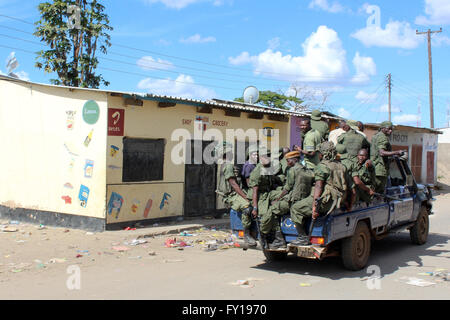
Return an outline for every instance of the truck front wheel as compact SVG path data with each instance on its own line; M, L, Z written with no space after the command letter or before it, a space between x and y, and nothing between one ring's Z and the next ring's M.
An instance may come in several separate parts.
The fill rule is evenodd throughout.
M342 240L341 248L342 250L341 254L342 260L344 265L347 269L356 271L361 269L365 267L367 263L370 254L371 246L371 237L369 229L366 223L360 220L357 225L353 236Z
M429 231L429 218L427 210L425 206L421 206L420 212L416 221L414 225L410 230L410 236L412 243L419 245L421 245L427 242L428 235Z

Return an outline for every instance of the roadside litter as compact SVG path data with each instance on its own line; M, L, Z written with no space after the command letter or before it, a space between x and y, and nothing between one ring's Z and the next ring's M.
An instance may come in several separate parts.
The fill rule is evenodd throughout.
M124 242L125 245L129 245L134 246L142 244L147 243L147 240L139 239L134 239L130 242Z
M128 251L130 248L123 246L115 246L111 248L114 250L120 252Z
M176 238L168 238L167 240L166 238L165 244L164 242L165 247L171 248L175 247L179 248L178 247L184 248L185 247L190 247L193 245L188 245L187 243L182 240L178 241L177 240Z
M50 259L48 263L65 263L66 261L66 259L64 258L52 258L54 259Z
M2 232L17 232L18 230L18 228L12 226L6 225L8 226L3 226L2 228Z
M432 280L439 282L446 281L450 281L450 274L447 269L437 269L432 272L424 272L418 273L418 275L425 276L430 276L436 278Z
M406 280L406 284L422 287L425 287L435 285L436 283L423 280L423 279L411 277L407 277L409 278L402 278L405 282Z
M256 281L261 281L264 279L253 278L249 278L242 280L238 280L230 284L238 287L239 286L243 288L253 288L255 285L252 283Z

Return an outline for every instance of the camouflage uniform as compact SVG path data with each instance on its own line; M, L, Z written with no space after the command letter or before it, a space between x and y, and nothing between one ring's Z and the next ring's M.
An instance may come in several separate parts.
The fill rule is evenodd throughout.
M303 142L303 148L304 150L309 152L314 151L316 151L315 155L313 156L304 155L305 164L308 169L314 170L314 169L319 162L320 162L318 153L317 153L319 146L322 141L321 135L318 130L311 129L304 135Z
M313 110L311 114L311 128L318 131L321 135L322 140L328 140L329 132L329 126L325 121L321 120L321 112L318 110Z
M357 162L357 155L360 150L364 148L368 150L370 149L370 144L364 136L358 133L354 129L350 129L349 131L339 136L337 140L338 144L344 145L347 153L345 158L353 162ZM341 159L343 159L342 154L341 155Z
M310 217L312 213L312 193L313 189L314 175L312 171L307 169L303 166L299 164L293 167L291 171L295 168L294 184L291 190L290 199L291 206L290 210L291 216L291 220L298 225L303 226L305 217Z
M270 172L264 171L267 169L259 163L252 172L249 179L249 189L247 195L248 199L252 200L253 194L253 187L258 187L258 202L257 206L258 210L258 215L260 219L260 229L261 233L265 234L269 234L275 226L274 225L274 220L270 211L269 210L270 203L277 198L276 196L277 192L270 192L274 189L275 185L276 178L274 174L270 174Z
M339 208L344 197L348 189L346 177L346 169L344 165L335 159L337 152L332 142L323 142L320 147L320 151L323 155L323 159L316 168L314 172L315 177L315 181L324 181L324 187L321 196L321 200L318 209L319 214L327 214L336 208Z
M375 172L375 168L372 166L366 167L365 163L361 164L358 162L353 163L351 169L350 168L352 178L358 176L363 183L370 189L375 189L375 183L376 179ZM360 200L369 203L372 201L372 197L366 192L356 186L356 191L357 197L356 201Z
M382 148L386 151L392 151L392 147L387 136L383 132L379 131L378 133L373 136L372 141L370 152L370 158L372 162L375 167L376 181L376 193L384 193L386 184L387 184L387 179L389 175L389 161L388 157L383 157L378 153Z

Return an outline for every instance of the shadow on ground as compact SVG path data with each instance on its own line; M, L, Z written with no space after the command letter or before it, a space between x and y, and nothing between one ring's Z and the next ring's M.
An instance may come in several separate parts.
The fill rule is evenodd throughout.
M425 257L435 256L436 257L443 256L450 251L444 248L449 242L450 236L436 233L430 233L426 244L420 246L412 244L409 236L409 232L402 232L400 233L391 235L384 239L374 242L367 266L376 265L380 268L382 276L394 273L400 268L410 266L429 267L436 268L440 266L424 266L422 260ZM334 280L346 278L359 278L370 276L367 272L366 268L359 271L350 271L345 269L340 257L331 257L327 258L322 261L305 259L297 257L293 255L289 255L284 261L266 262L253 267L253 268L276 272L281 274L286 273L324 277ZM450 259L450 255L444 258Z

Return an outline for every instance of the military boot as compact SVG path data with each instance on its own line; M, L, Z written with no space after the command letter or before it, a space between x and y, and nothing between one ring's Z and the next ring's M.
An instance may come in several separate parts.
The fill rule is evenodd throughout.
M252 237L250 233L250 229L244 229L244 242L250 247L256 247L257 245L257 244L256 240Z
M296 229L298 234L297 238L293 241L290 243L293 245L301 246L304 245L308 245L309 243L309 238L306 234L302 225L299 225L295 224Z
M270 243L269 244L269 249L279 249L286 248L286 243L281 231L281 229L277 229L274 233L274 240Z

